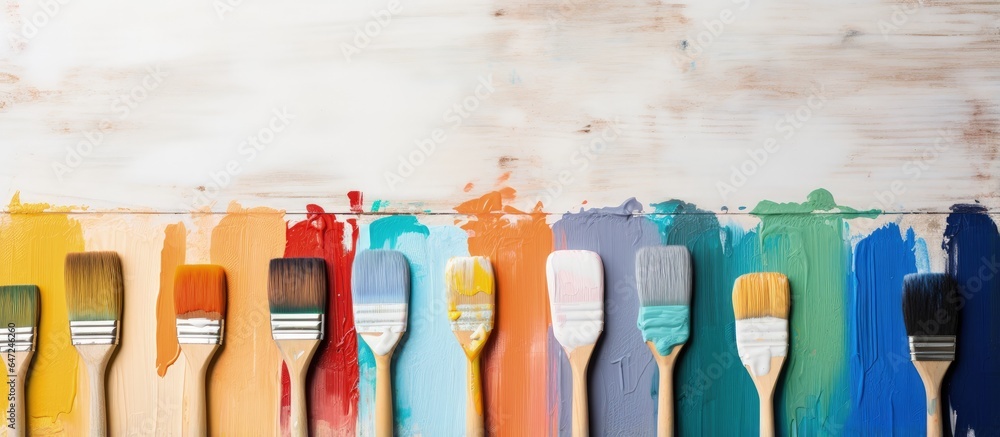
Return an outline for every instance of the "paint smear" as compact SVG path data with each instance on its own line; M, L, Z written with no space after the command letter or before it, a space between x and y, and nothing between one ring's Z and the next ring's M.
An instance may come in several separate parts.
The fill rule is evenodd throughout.
M355 243L358 237L358 228L355 220L338 221L334 214L328 214L318 205L311 204L306 206L308 214L304 220L287 227L284 257L316 257L325 259L328 271L328 305L325 337L313 359L307 384L309 393L308 398L313 434L320 436L354 436L357 419L358 385L357 336L355 332L351 302L350 282ZM290 410L289 378L286 367L282 364L282 428L287 430ZM352 207L361 203L360 192L356 192L356 197L351 197Z
M635 253L639 248L659 244L661 239L656 224L642 217L632 215L642 211L642 205L634 199L630 199L618 207L598 208L565 215L553 225L556 249L590 250L599 253L603 262L605 285L604 330L595 348L589 364L588 390L590 410L590 430L593 435L655 435L655 400L649 396L648 388L656 366L652 355L636 325L639 307L635 275ZM549 351L557 352L550 358L562 364L552 366L559 369L559 435L569 435L572 427L572 387L568 359L560 348L550 346L556 341L551 336Z
M714 214L677 199L652 205L656 212L649 217L658 225L663 245L685 245L691 252L693 280L691 307L691 336L682 351L674 374L675 424L677 435L710 436L756 435L759 429L758 394L750 377L740 361L735 342L735 323L731 296L735 279L744 274L761 270L759 240L756 233L748 232L740 225L722 225ZM658 396L658 369L654 365L652 378L646 382L647 394L654 401ZM644 419L650 434L655 427L656 417Z
M547 347L549 323L545 270L545 261L553 246L552 231L547 225L539 203L529 214L504 204L514 199L515 191L509 187L466 202L454 207L457 212L471 215L461 227L468 232L469 255L491 257L497 281L495 327L490 341L484 349L484 365L486 426L490 435L541 435L552 430L556 423L549 411L545 387L548 383Z
M845 308L848 292L847 284L851 255L844 217L876 217L876 212L860 212L844 206L838 206L828 191L819 189L810 193L806 202L779 204L764 200L751 211L761 219L759 230L764 270L784 273L789 278L791 290L790 337L790 351L775 397L777 401L775 426L782 434L803 435L840 434L845 426L851 402L847 371L847 316Z
M234 201L229 205L227 214L212 231L210 255L211 263L219 265L226 269L228 286L228 299L225 340L209 373L209 411L211 435L239 436L276 435L280 390L281 357L270 333L267 281L269 260L283 256L285 245L286 225L281 211L263 207L244 209Z
M164 232L164 239L160 257L159 292L156 307L156 317L157 321L156 334L156 366L158 375L162 377L166 375L168 368L178 359L180 352L176 331L174 300L174 279L176 268L185 263L186 245L187 232L183 223L175 223L167 226Z
M393 249L403 252L410 264L411 286L409 309L408 328L393 356L393 368L394 407L397 436L420 436L453 435L465 427L466 366L467 361L448 324L445 286L445 265L452 256L468 256L466 232L456 227L450 226L429 227L420 224L414 216L394 216L376 220L363 230L359 246L374 249ZM366 365L374 372L374 357L363 341L359 342ZM361 386L367 397L374 398L374 380L364 380Z
M844 433L851 435L919 435L925 433L924 394L922 383L910 361L907 337L902 318L902 282L905 275L917 271L917 254L918 248L913 230L909 229L904 240L898 225L891 223L876 230L859 242L855 250L852 290L847 306L851 412Z
M65 210L45 204L22 204L17 192L7 207L10 213L0 216L0 279L5 284L36 284L40 290L40 325L37 347L29 374L27 406L30 415L29 428L33 436L76 436L85 434L86 418L84 405L73 403L82 382L77 376L85 375L77 353L70 341L64 284L64 261L66 253L85 250L81 225L66 214L52 212ZM4 399L2 404L6 411L7 403Z
M952 414L955 418L953 425L956 435L1000 435L1000 420L995 401L988 400L1000 391L1000 253L1000 234L995 223L986 213L986 209L978 205L955 205L948 217L944 245L949 255L947 270L957 281L965 305L961 307L956 358L944 383L942 391L946 400L945 415Z

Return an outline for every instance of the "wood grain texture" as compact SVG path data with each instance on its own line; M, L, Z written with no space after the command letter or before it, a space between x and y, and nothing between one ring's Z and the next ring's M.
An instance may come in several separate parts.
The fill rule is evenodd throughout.
M125 208L173 212L210 207L220 213L232 199L294 211L353 188L373 199L388 199L390 209L448 212L470 182L472 194L482 194L501 182L519 188L522 210L541 200L548 211L561 212L581 204L614 204L634 195L647 202L677 197L713 211L770 200L799 200L817 186L831 190L842 204L896 211L944 211L953 203L978 200L993 208L1000 206L1000 150L997 146L1000 46L996 31L1000 3L963 0L932 2L877 0L834 4L817 0L761 2L742 0L607 3L590 0L544 0L525 3L428 1L415 4L394 1L268 3L183 1L161 4L100 0L86 8L61 5L49 13L38 2L10 1L0 31L10 36L0 48L0 187L35 200L88 205L94 210ZM331 212L348 211L346 202L328 207ZM399 174L401 182L386 181L387 172ZM721 194L720 181L734 188Z

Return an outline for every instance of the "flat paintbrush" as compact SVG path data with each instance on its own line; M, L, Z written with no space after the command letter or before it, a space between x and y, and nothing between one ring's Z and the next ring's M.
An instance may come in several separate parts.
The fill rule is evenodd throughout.
M476 256L472 257L453 257L447 263L445 276L449 320L453 331L468 360L466 416L466 437L480 437L485 435L485 425L482 394L481 361L481 353L494 327L495 295L495 280L490 261L487 257Z
M184 417L183 435L187 437L208 436L206 389L206 378L207 370L212 359L222 342L226 307L226 278L224 269L216 265L181 265L176 270L175 277L174 297L177 337L180 348L185 357L187 365L185 388L187 402Z
M0 348L4 355L3 359L7 364L8 384L7 382L8 401L11 405L5 415L5 422L9 437L22 437L27 435L28 426L25 400L26 388L25 384L27 371L36 347L36 336L39 308L38 304L39 294L37 286L31 285L0 286L0 323L7 327L7 339Z

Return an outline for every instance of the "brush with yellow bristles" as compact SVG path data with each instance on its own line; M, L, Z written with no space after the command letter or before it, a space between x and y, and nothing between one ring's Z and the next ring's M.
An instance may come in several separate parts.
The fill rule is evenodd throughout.
M90 419L88 436L103 437L108 435L105 393L106 375L108 364L119 342L124 293L121 260L116 252L83 252L67 254L65 266L66 300L72 342L87 368L90 388Z
M448 313L452 329L468 360L466 429L465 437L480 437L485 435L485 425L482 396L481 367L481 353L493 329L495 302L495 279L489 258L481 256L472 257L456 257L449 260L446 270Z
M788 352L789 283L785 275L778 273L752 273L740 276L735 281L733 295L733 305L736 322L736 340L739 357L753 380L758 391L760 404L760 437L769 437L774 435L773 397L777 380Z
M176 327L179 346L186 359L187 371L185 380L186 404L183 416L183 435L187 437L197 437L206 436L208 432L206 392L206 377L208 366L223 340L227 283L224 269L216 265L182 265L176 268L174 286L174 301L176 317Z
M9 437L21 437L27 435L27 415L25 410L26 376L30 362L36 347L36 335L39 309L38 302L39 292L37 287L33 285L0 286L0 321L8 330L7 342L2 343L1 350L7 363L8 377L7 388L10 407L5 413L5 422Z

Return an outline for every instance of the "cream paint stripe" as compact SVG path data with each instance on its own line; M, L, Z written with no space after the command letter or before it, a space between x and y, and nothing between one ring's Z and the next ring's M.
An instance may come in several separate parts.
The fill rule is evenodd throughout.
M159 288L160 270L160 257L166 223L161 217L138 215L84 215L79 218L83 227L87 250L110 250L118 252L122 259L125 293L121 343L110 365L107 378L109 431L113 435L179 435L179 404L170 401L179 401L183 384L183 372L170 372L161 380L156 371L156 300Z

